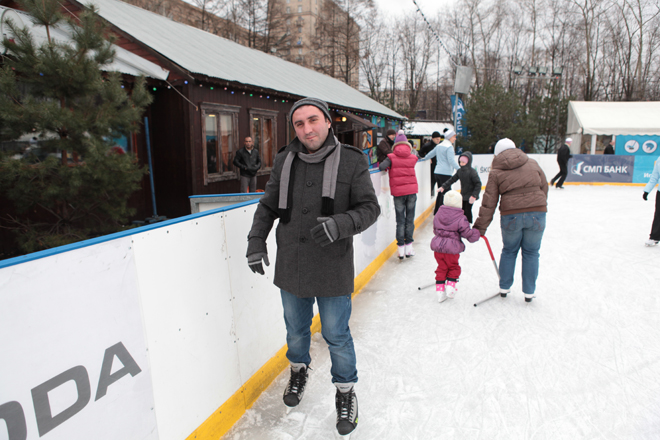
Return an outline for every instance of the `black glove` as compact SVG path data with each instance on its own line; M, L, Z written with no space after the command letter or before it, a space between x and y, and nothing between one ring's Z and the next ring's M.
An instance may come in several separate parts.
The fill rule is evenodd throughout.
M335 220L330 217L318 217L317 220L321 223L310 230L313 239L322 247L324 247L333 242L339 238L339 232L337 224Z
M248 264L250 268L254 273L258 273L264 276L264 271L262 263L262 259L266 266L269 266L269 261L267 253L255 253L257 254L252 254L248 256Z
M253 237L248 240L247 258L249 267L252 271L259 274L264 275L264 271L262 261L269 267L269 263L266 244L262 238L257 237Z
M648 193L649 192L643 192L643 196L642 196L645 201L647 201Z

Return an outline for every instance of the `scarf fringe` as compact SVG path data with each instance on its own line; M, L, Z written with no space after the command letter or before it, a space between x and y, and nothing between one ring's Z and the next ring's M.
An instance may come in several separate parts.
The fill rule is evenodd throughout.
M323 216L330 216L334 215L334 199L333 199L329 197L322 197L322 203L321 212Z

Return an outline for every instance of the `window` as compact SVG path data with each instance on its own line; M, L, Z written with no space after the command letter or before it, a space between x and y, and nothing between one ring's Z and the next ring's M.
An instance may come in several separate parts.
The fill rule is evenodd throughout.
M300 25L298 28L298 33L302 33L303 29L302 25L301 27Z
M302 45L302 37L299 37L299 38L296 44L298 45Z
M301 48L298 49L298 54L302 54L303 53L303 49Z
M315 59L315 63L316 65L320 65L320 59Z
M203 155L204 183L206 185L211 182L235 178L236 174L232 163L235 153L238 149L238 113L241 107L206 103L202 103L202 119L203 137L202 141Z
M291 19L287 19L286 22L287 25L290 25L291 23Z
M259 150L262 161L262 167L265 169L272 169L274 157L278 149L276 144L277 140L277 119L278 111L259 109L252 109L249 111L250 117L250 131L255 147Z
M289 14L290 12L290 7L287 7L286 9L286 13Z
M301 13L302 11L302 6L298 6L298 12Z

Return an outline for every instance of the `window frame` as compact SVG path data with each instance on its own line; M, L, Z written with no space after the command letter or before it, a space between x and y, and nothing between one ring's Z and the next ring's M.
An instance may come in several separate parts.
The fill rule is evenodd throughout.
M220 173L208 173L206 134L206 116L209 114L217 114L216 128L218 135L218 151L221 155L221 136L220 115L230 115L232 118L232 134L233 138L231 156L228 160L228 167L233 168L233 158L239 148L239 131L238 118L241 107L237 106L213 103L200 102L201 116L202 163L202 167L204 176L204 185L206 186L210 183L235 179L237 178L237 173L234 169Z
M250 120L249 127L250 136L254 141L256 137L253 131L253 121L255 117L261 118L261 133L265 132L264 131L263 123L264 119L272 119L272 134L273 140L271 148L272 150L272 157L270 162L273 163L276 155L278 151L277 122L279 111L275 110L256 108L252 108L248 111ZM271 173L272 168L272 164L269 168L265 166L266 162L264 155L263 145L255 145L259 152L262 163L262 167L259 172L258 175ZM260 144L264 139L260 136Z

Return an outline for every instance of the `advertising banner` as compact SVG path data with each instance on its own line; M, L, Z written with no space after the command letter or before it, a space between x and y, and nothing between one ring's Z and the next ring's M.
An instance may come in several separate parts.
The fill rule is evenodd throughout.
M660 154L653 156L635 156L634 160L634 164L633 183L648 183L656 161L660 159Z
M660 149L658 148L660 144L660 136L640 136L621 135L616 136L615 151L615 155L630 156L649 156L656 157L660 155Z
M568 175L566 181L571 182L628 183L633 183L633 170L635 162L635 158L631 157L611 155L573 155L568 164Z
M1 269L0 274L0 333L2 337L2 361L0 365L0 438L11 440L35 440L42 437L52 440L88 439L101 440L134 439L158 440L151 373L142 322L138 283L131 236Z
M468 132L467 128L463 122L463 118L466 112L465 107L461 98L455 95L451 95L450 100L451 98L452 110L452 114L455 118L455 129L458 135L466 137Z

